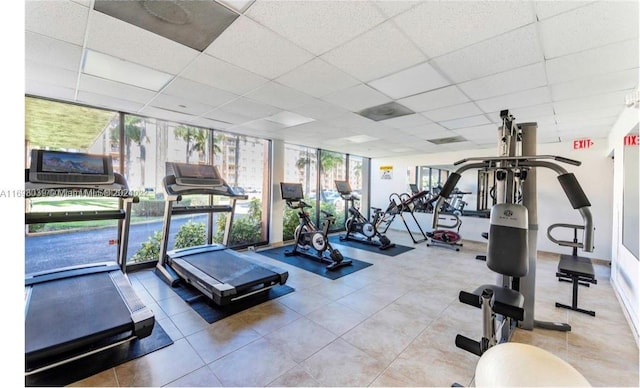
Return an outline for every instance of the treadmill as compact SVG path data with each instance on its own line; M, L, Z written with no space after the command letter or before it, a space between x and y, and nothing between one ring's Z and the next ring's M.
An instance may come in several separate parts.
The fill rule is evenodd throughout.
M115 219L119 219L118 245L118 257L116 261L85 264L25 274L25 376L30 376L137 339L150 336L155 323L154 314L136 294L124 272L132 203L138 200L129 191L124 176L113 172L110 156L43 150L32 150L30 167L25 174L25 198L43 197L88 196L97 198L116 197L122 200L123 208L116 210L45 212L41 213L33 212L25 213L25 224Z
M247 199L247 195L238 195L223 179L214 165L195 165L183 163L166 162L167 174L163 180L163 186L165 193L165 204L160 255L156 268L156 274L169 285L175 287L182 281L195 287L202 294L196 297L205 296L219 306L225 306L255 294L265 292L278 285L284 285L288 278L288 272L277 267L262 263L227 247L237 199ZM209 225L207 237L207 244L168 251L168 245L172 216L177 215L200 214L209 214ZM210 195L214 204L216 197L228 198L228 204L215 204L207 206L174 206L187 195ZM212 243L213 213L229 213L226 221L222 244Z

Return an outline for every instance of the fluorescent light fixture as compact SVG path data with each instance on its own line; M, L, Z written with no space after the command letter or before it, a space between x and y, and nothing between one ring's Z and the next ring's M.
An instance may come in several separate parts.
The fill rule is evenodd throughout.
M435 139L427 139L427 141L431 142L431 143L439 145L443 144L447 144L466 141L465 137L460 136L456 136L454 137L450 137Z
M142 88L154 91L158 91L164 87L173 77L173 75L130 62L105 54L96 51L85 49L83 65L83 73L101 78Z
M344 138L344 139L353 143L363 143L378 140L378 138L373 137L366 135L355 135L357 136L353 136Z
M285 125L287 127L297 126L298 125L315 121L315 119L306 117L292 112L284 111L280 112L264 119L266 120Z

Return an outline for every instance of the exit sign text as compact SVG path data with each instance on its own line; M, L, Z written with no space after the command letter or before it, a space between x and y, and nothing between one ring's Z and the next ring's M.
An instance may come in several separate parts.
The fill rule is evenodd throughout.
M639 135L635 134L636 135L628 135L624 137L624 145L627 146L638 146L640 142Z
M573 148L574 150L583 149L587 149L591 147L595 143L590 139L578 139L573 141Z

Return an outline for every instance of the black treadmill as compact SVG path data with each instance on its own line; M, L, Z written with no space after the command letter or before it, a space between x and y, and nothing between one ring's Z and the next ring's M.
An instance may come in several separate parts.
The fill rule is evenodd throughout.
M194 165L182 163L166 162L167 174L163 180L165 193L165 206L160 255L156 270L158 276L174 288L181 280L193 286L217 305L224 306L249 296L266 291L278 285L284 285L288 278L288 272L277 267L260 262L226 247L231 230L236 199L247 199L247 195L238 195L221 177L214 165ZM201 214L210 214L217 213L228 213L222 244L212 244L212 228L208 227L207 244L198 246L167 251L171 219L173 215ZM206 206L173 206L185 196L202 194L227 198L230 204L217 204ZM211 216L208 224L212 224Z
M118 240L119 248L117 261L95 263L54 269L25 275L25 376L29 376L114 347L133 340L149 336L156 322L153 313L136 294L124 272L130 220L131 205L138 198L131 196L124 177L112 171L111 157L107 156L55 151L33 150L30 169L25 170L25 198L63 196L117 197L122 199L123 208L119 210L109 210L66 212L25 213L25 224L113 219L121 220Z

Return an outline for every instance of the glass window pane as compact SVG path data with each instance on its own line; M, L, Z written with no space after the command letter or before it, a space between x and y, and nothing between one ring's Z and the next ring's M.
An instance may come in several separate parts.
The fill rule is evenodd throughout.
M338 193L335 186L335 180L346 180L346 155L340 153L322 150L320 152L320 183L321 187L320 204L320 209L334 216L334 222L329 224L329 231L335 231L343 229L345 220L344 201ZM325 214L321 212L319 215L319 225L321 229L326 219Z
M288 144L285 144L284 153L284 163L285 181L289 183L302 183L303 191L305 202L313 206L309 211L312 221L316 222L316 202L317 198L316 194L317 180L317 150L305 147ZM283 241L289 241L294 239L294 232L299 220L296 210L285 208L285 213L283 219Z
M117 130L115 142L112 137L113 129L118 127L119 115L115 112L41 99L25 97L25 131L27 158L26 163L29 168L31 149L43 149L113 155L114 172L119 172L119 160L117 156ZM117 260L118 219L65 222L55 222L27 225L25 237L25 272L29 273L54 269L67 266ZM115 198L66 196L56 197L40 197L26 200L25 211L34 213L87 212L119 209L119 200Z

